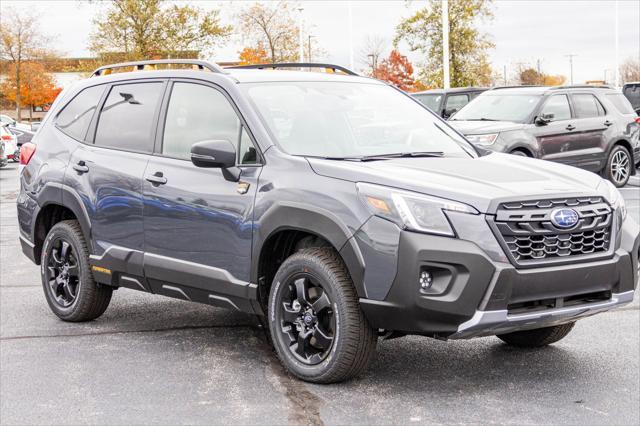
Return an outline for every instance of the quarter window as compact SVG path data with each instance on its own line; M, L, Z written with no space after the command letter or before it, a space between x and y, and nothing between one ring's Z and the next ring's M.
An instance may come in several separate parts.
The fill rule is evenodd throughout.
M239 118L227 98L219 91L211 87L198 84L178 82L174 84L167 112L163 139L162 154L176 158L189 159L192 144L207 140L226 140L238 147L239 139L244 151L240 153L240 162L248 164L242 160L249 162L252 157L255 163L256 156L251 157L248 149L254 147L243 129L241 138L241 126Z
M604 115L603 109L600 105L596 97L591 94L573 94L572 98L577 118L585 118L596 117L600 115Z
M70 101L62 110L57 117L56 122L56 126L67 135L77 140L84 141L89 126L104 90L104 86L100 85L87 88L83 90Z
M138 83L113 86L100 114L95 140L96 145L131 151L148 152L153 152L153 138L155 126L154 117L162 92L163 85L160 81L150 83Z
M568 99L566 95L554 95L549 98L542 109L541 114L553 114L553 118L552 121L556 121L567 120L571 118L571 111L569 105Z

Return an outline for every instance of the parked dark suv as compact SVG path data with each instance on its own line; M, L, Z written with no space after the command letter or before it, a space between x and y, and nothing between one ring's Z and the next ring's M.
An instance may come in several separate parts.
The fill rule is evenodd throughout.
M488 89L486 88L467 87L463 88L439 89L433 89L421 92L412 93L411 96L417 99L430 109L435 112L445 119L447 119L479 95Z
M336 382L363 372L374 355L377 338L417 334L446 340L496 335L508 344L524 347L544 346L564 338L578 319L631 302L638 282L639 227L626 213L624 201L614 185L587 171L557 164L477 150L442 120L408 95L377 80L347 74L275 70L223 69L203 61L171 61L200 68L108 73L119 69L160 67L168 61L106 66L59 96L37 134L21 151L21 188L17 202L22 250L40 266L45 297L52 311L64 321L96 320L107 309L113 290L122 287L253 313L264 319L281 362L297 377L314 382Z
M636 114L640 114L640 82L630 82L624 84L622 88L622 92L628 100Z
M555 161L600 173L618 187L624 186L635 171L634 163L640 163L640 121L623 94L608 87L579 86L555 87L526 87L498 88L485 92L450 119L450 124L465 135L472 143L495 151Z

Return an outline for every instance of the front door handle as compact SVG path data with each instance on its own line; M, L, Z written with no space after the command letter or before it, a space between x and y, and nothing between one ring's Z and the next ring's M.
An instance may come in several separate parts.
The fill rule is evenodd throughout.
M159 172L156 172L152 175L147 176L145 179L154 185L162 185L167 183L167 178L163 176L163 172L157 171Z
M614 122L612 122L608 120L606 120L603 124L608 127L614 124L612 123Z
M570 124L567 127L566 125L566 130L571 131L575 129L576 127Z
M80 174L87 173L89 170L89 168L83 160L80 161L72 166L74 170Z

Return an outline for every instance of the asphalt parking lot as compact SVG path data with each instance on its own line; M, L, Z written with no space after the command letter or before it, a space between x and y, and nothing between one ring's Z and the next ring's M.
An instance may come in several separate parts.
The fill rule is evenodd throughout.
M15 203L18 185L16 164L0 169L0 424L256 424L387 424L396 423L640 424L640 307L637 296L632 305L580 321L568 338L551 347L530 351L509 348L493 337L459 342L443 342L417 336L378 342L378 358L364 377L337 385L309 385L285 375L253 317L217 308L121 289L115 292L110 307L102 317L90 323L76 324L60 322L49 310L42 294L38 267L23 257L19 247ZM631 215L640 220L640 186L622 189Z

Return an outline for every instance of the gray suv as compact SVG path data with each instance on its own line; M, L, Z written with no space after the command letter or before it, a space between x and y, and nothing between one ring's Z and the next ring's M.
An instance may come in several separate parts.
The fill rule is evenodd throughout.
M53 313L65 321L93 321L106 310L115 289L127 288L256 314L263 321L280 360L291 373L306 381L326 383L344 380L363 372L374 355L377 339L413 334L452 340L496 335L510 346L539 347L563 339L579 319L631 302L638 283L639 226L627 215L623 198L613 185L592 173L549 162L477 150L440 118L408 95L380 81L349 74L276 70L226 69L205 62L168 60L114 65L96 70L94 76L61 93L32 142L22 146L21 188L17 202L22 251L40 267L45 298Z
M630 104L621 92L605 86L561 86L557 87L522 87L498 88L485 92L464 107L450 119L450 124L465 135L469 141L486 149L559 162L599 173L619 187L624 186L631 175L635 174L634 164L640 163L640 123Z

